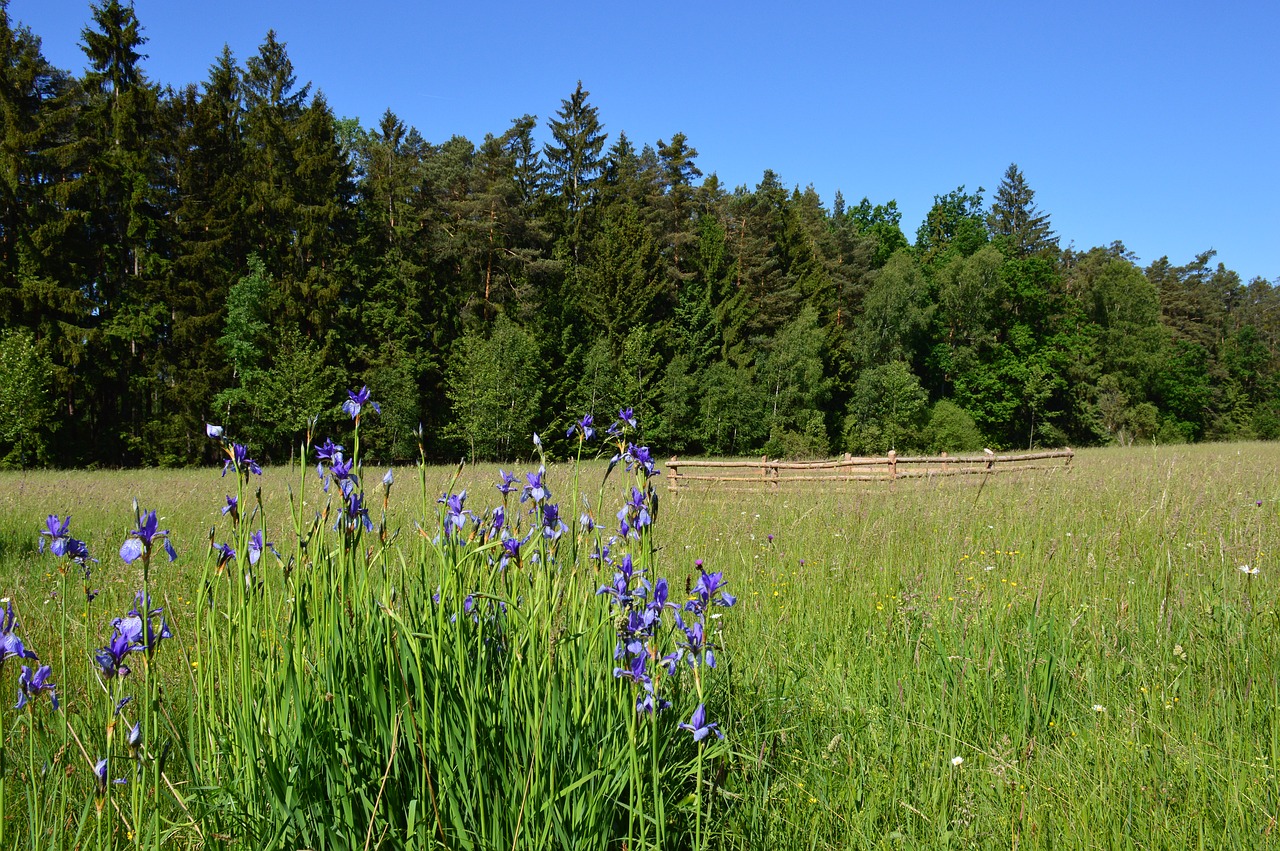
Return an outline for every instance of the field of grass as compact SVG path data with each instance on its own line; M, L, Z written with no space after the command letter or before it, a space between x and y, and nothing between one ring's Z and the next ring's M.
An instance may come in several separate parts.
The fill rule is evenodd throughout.
M667 576L677 594L696 581L695 559L724 574L739 603L716 613L720 663L707 700L727 737L703 774L697 841L711 848L1222 848L1272 845L1280 803L1280 646L1276 586L1280 570L1280 447L1270 443L1080 451L1068 471L808 489L799 484L773 492L686 487L670 495L659 477L654 575ZM13 600L27 643L52 665L69 718L96 697L89 652L111 638L110 618L129 607L142 575L115 555L134 521L133 500L158 512L180 559L151 563L150 594L165 610L182 651L156 655L156 673L173 705L200 663L196 608L207 571L210 534L235 483L214 471L35 472L0 474L0 594ZM426 470L426 503L410 469L397 470L386 516L407 554L437 521L422 510L441 493L466 488L475 511L498 503L496 467ZM86 616L80 577L61 574L35 547L47 513L72 514L73 530L99 559L90 581L98 596ZM299 490L298 470L267 469L260 479L267 537L286 553L294 547L288 493ZM42 769L26 757L26 727L7 710L9 787L8 819L28 823L19 787ZM51 762L92 789L90 767L70 746ZM549 468L550 488L568 503L568 466ZM162 841L183 846L220 841L173 828ZM614 480L599 514L610 521L619 504ZM582 482L599 482L604 464L584 465ZM13 662L0 670L0 688L15 689ZM92 822L89 808L75 805L66 819ZM610 577L574 586L586 596ZM309 472L307 500L323 499ZM64 664L52 648L74 648Z

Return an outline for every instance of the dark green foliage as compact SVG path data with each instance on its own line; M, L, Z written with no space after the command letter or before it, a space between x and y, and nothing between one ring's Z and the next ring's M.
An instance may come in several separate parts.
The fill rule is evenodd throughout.
M935 196L934 203L917 231L915 248L923 262L932 263L953 255L970 256L990 240L988 228L982 207L982 187L975 194L967 194L963 185L945 195Z
M903 361L894 361L865 371L860 377L848 409L844 427L844 447L846 451L861 455L882 455L893 449L903 455L920 448L927 415L927 397L918 379Z
M57 428L56 403L52 395L52 366L47 355L39 350L28 332L21 331L0 331L0 467L25 467L48 464L50 460L49 443L51 434Z
M647 143L619 133L612 139L581 81L544 126L528 114L476 142L459 136L430 142L389 110L372 126L333 114L323 95L301 80L274 30L242 65L224 49L202 85L163 90L144 73L145 29L130 4L109 0L91 5L82 41L88 68L79 78L53 67L0 0L0 332L16 332L38 354L38 394L51 418L3 449L12 464L179 464L214 461L204 422L242 423L261 458L288 458L311 416L338 427L344 389L368 384L384 410L365 425L385 457L523 454L535 429L552 457L577 451L563 429L584 412L605 420L626 405L641 415L638 437L660 452L812 456L844 448L872 451L971 446L977 433L994 448L1056 444L1280 437L1280 293L1265 279L1245 283L1205 251L1180 266L1163 257L1144 270L1119 242L1081 252L1062 249L1022 172L1011 164L986 208L982 190L940 193L909 244L896 202L824 205L814 188L787 185L769 169L754 187L724 188L683 132Z
M933 406L930 411L927 424L922 433L921 440L924 451L935 454L944 452L954 454L973 452L983 448L983 438L970 414L950 400L940 399Z
M450 431L469 458L509 458L526 450L540 406L540 360L536 345L527 332L505 317L499 317L488 337L471 332L456 342L448 375L448 395L453 406L455 418Z

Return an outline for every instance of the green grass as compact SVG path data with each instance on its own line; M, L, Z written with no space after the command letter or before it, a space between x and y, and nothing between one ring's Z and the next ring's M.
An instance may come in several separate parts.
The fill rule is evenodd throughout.
M732 492L689 485L663 497L657 522L658 572L678 586L695 578L694 558L727 576L740 604L722 613L721 722L732 751L709 768L711 848L1259 847L1273 842L1280 796L1275 767L1280 757L1280 644L1276 610L1280 449L1271 443L1080 451L1069 470L959 479ZM34 549L46 513L72 513L74 530L101 560L92 582L103 590L73 647L105 643L110 615L127 608L140 577L114 555L133 519L132 499L159 511L182 557L152 567L152 594L166 601L182 647L195 647L189 630L212 526L232 480L206 471L0 474L0 592L15 600L28 643L41 651L58 646L57 572ZM289 543L287 490L297 473L268 469L261 481L270 539ZM408 544L421 511L411 471L398 469L389 518ZM459 481L476 509L497 503L495 466L464 469ZM86 658L59 676L71 713L93 693ZM191 660L175 652L156 659L167 693L179 694ZM430 497L448 488L453 469L428 470ZM566 467L551 469L553 493L567 502ZM584 469L583 482L599 481L600 465ZM601 514L609 521L617 507L611 496ZM2 687L12 689L15 675L6 665ZM85 773L82 759L61 763Z

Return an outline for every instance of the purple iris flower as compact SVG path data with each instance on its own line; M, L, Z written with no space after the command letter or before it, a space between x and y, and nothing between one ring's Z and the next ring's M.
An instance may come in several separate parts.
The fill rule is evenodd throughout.
M633 408L628 407L620 410L618 415L618 419L608 428L607 433L611 436L619 436L624 433L627 427L634 429L638 427Z
M621 529L626 529L621 533L622 537L628 537L633 530L637 532L651 525L651 519L646 494L633 486L631 498L617 514Z
M664 578L659 578L655 584L653 590L653 594L649 606L658 610L669 607L672 608L678 608L673 604L668 602L669 592L669 586L668 581Z
M501 544L502 548L502 555L499 562L499 569L505 569L510 562L514 560L519 566L520 562L520 551L523 541L513 536L503 537Z
M176 560L177 554L169 540L169 530L158 530L158 522L155 511L150 511L140 517L138 528L129 532L130 536L122 546L120 550L120 556L125 562L130 564L139 558L150 553L155 538L161 538L170 562Z
M131 751L136 751L142 743L142 736L140 721L132 725L127 737L127 745Z
M87 546L84 542L74 538L67 538L65 545L65 555L72 560L82 565L89 561L98 561L90 557Z
M542 508L542 524L544 537L550 540L556 540L567 530L567 526L560 518L558 505L552 504L544 504Z
M620 608L628 608L633 600L632 583L634 576L634 567L630 554L624 554L616 566L613 582L598 589L597 594L608 594L613 597L614 604ZM643 587L638 595L643 596Z
M226 498L226 504L221 510L222 515L230 514L233 520L238 522L239 518L238 505L238 497L229 495Z
M141 649L142 627L141 618L117 618L111 623L115 630L109 643L95 653L95 660L106 679L129 676L131 670L125 661L130 652Z
M701 615L711 605L730 607L736 603L736 597L723 590L725 584L722 572L709 573L700 567L700 575L692 590L693 599L687 602L685 606L686 611Z
M222 426L206 423L206 434L208 438L221 441L224 435L224 429Z
M49 549L56 557L62 557L66 550L66 543L70 537L69 528L71 518L69 514L65 519L60 519L56 513L47 516L46 529L40 532L39 549L43 554L46 536L49 540Z
M251 566L256 565L260 558L264 549L271 551L279 559L280 555L276 550L272 542L268 542L264 543L262 531L257 529L250 537L248 548L249 559Z
M35 660L37 656L33 651L26 649L20 637L15 633L18 626L11 602L6 602L3 616L0 616L0 663L9 658L23 658Z
M626 461L626 469L630 472L633 468L643 472L646 477L652 477L660 474L656 467L648 447L637 446L629 443L623 456Z
M353 473L354 459L344 459L342 455L337 453L331 463L330 469L333 476L340 484L344 495L349 495L351 488L358 484L358 477Z
M59 710L59 703L57 698L55 685L47 679L51 676L51 668L47 665L41 665L33 675L29 666L23 665L19 679L19 686L18 701L14 708L21 709L26 706L29 698L34 698L43 692L49 692L54 710Z
M103 758L97 761L94 771L96 778L98 796L100 797L106 794L108 786L108 758ZM109 782L118 785L123 785L127 783L127 778L121 777Z
M324 444L316 448L316 452L317 458L321 461L332 463L335 457L340 457L345 448L341 445L335 444L331 438L327 438Z
M358 420L364 407L368 406L373 408L380 415L380 407L378 403L370 401L370 392L367 386L362 386L359 391L348 391L348 400L343 403L343 410L354 420Z
M247 478L250 473L261 476L262 470L259 464L247 455L247 448L242 444L234 443L227 451L228 459L224 464L222 475L224 478L229 470L235 470Z
M670 701L656 697L654 682L650 679L642 683L642 687L636 703L637 712L643 714L649 714L669 708L671 705Z
M495 486L504 497L516 490L516 477L500 468L499 473L500 482Z
M505 511L502 506L498 506L493 511L490 537L496 536L500 536L505 526Z
M217 568L221 568L236 558L236 551L228 545L223 543L214 544L214 548L219 554L217 564Z
M347 502L344 509L350 525L350 530L354 532L357 525L362 522L368 532L372 532L374 528L367 509L364 505L362 495L353 489L347 496Z
M724 738L723 734L719 731L717 722L706 722L704 704L699 704L693 713L688 723L680 723L679 728L692 732L695 743L713 733L720 739Z
M135 605L125 617L113 619L112 625L117 630L118 636L113 636L113 642L119 641L130 650L145 650L149 656L153 654L162 640L172 638L172 634L168 627L161 608L152 608L150 599L140 590L135 596ZM160 619L158 632L155 623L156 617ZM115 650L121 649L121 645L117 643Z
M383 486L389 491L394 482L393 470L388 469L383 478L382 481Z
M614 674L615 678L626 678L636 682L648 681L647 664L647 656L640 654L633 657L626 668L618 667L614 668Z
M545 473L545 468L540 467L536 473L526 473L526 480L527 482L522 491L521 500L522 503L531 498L537 503L549 498L549 491L542 480Z
M473 513L464 508L465 499L467 495L465 489L458 494L443 495L436 501L446 506L445 524L447 537L454 532L461 533L468 516Z
M581 420L573 424L566 432L566 438L572 437L576 431L580 436L580 439L584 442L589 442L594 438L595 432L593 425L593 414L586 414Z
M696 620L687 627L677 614L677 624L684 633L684 642L679 651L679 655L686 655L690 666L696 667L703 662L710 668L714 668L716 664L714 653L705 640L705 628L702 620Z

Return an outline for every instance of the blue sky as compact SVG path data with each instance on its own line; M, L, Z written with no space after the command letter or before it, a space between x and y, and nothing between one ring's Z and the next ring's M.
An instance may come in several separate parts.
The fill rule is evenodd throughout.
M146 70L152 80L176 86L202 80L225 42L241 61L254 53L270 27L287 45L299 79L323 91L336 113L372 126L388 106L434 143L459 133L476 141L527 112L545 122L581 78L612 139L623 130L637 146L683 131L700 154L698 164L730 186L756 184L767 167L789 185L813 185L828 206L838 188L849 202L897 200L910 239L937 193L983 186L989 199L1009 163L1016 161L1063 241L1081 249L1122 240L1144 264L1165 255L1180 265L1208 248L1244 278L1280 279L1280 66L1273 41L1280 30L1280 5L1270 2L1191 3L1180 0L1049 3L1007 2L653 2L641 5L601 2L448 3L136 0L134 7L148 37ZM81 71L80 33L91 17L85 0L10 0L9 13L43 38L45 55L60 68Z

